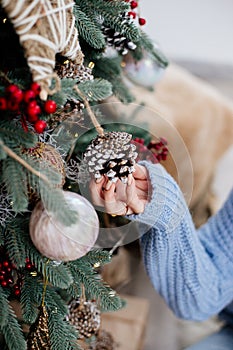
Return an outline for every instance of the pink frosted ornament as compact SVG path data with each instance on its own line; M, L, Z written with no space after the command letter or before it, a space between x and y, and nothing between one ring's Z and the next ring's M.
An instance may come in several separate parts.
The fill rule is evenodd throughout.
M53 260L60 261L69 261L78 259L88 253L94 245L97 239L99 231L99 222L97 214L94 208L89 201L80 195L72 192L64 191L65 199L72 209L78 212L78 218L76 223L69 226L66 226L57 220L53 214L46 211L42 202L38 202L32 213L29 226L32 242L41 254Z

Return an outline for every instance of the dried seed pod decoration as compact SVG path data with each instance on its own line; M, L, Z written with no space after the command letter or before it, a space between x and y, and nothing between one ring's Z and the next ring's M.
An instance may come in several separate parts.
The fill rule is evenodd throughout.
M115 182L119 179L124 183L127 183L128 175L135 171L134 166L136 162L137 154L135 145L131 143L132 135L126 132L122 132L112 131L113 132L108 132L103 135L98 135L90 144L87 148L84 154L84 161L88 166L89 172L93 174L96 180L102 176L102 175L106 175L110 181Z

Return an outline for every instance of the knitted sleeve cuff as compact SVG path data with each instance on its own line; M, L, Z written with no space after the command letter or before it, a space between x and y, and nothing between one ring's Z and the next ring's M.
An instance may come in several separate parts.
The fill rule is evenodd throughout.
M143 160L140 164L146 167L148 171L151 183L152 189L152 194L150 202L146 205L143 213L136 215L131 215L127 216L129 220L137 221L141 223L145 224L150 227L156 226L157 229L162 230L169 232L173 232L180 223L182 219L186 214L188 209L186 204L182 193L178 185L175 181L167 172L163 166L159 164L153 164Z

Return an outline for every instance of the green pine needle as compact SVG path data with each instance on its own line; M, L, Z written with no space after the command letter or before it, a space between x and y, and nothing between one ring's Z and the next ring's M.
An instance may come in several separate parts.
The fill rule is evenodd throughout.
M103 79L95 79L93 80L84 82L79 84L78 86L80 90L86 97L90 102L103 100L111 96L112 94L112 87L111 83ZM82 100L82 98L76 93L75 97L77 98L77 97Z
M3 141L7 146L8 144L10 148L18 147L19 143L22 147L29 148L34 147L38 139L37 140L37 135L31 132L26 132L15 123L17 122L10 120L4 120L0 121L0 136Z
M51 346L51 350L81 350L81 347L77 344L77 340L78 334L74 327L68 322L58 314L50 311L49 316L49 323L48 321Z
M13 159L8 157L7 159L3 161L2 166L2 178L7 188L7 192L11 195L12 199L12 207L15 212L23 212L27 211L28 204L27 189L27 178L25 168L20 164Z
M1 304L0 311L0 329L6 325L8 321L9 306L8 303L8 296L6 292L5 292L1 286L0 287L0 306Z
M78 6L74 6L74 14L76 18L76 26L79 34L88 44L94 48L99 49L104 49L106 45L104 36L102 32L98 26L92 21L90 19Z
M26 343L23 334L22 330L18 322L15 314L10 305L8 303L8 309L7 314L8 312L7 319L7 323L3 324L1 328L2 333L4 337L6 343L9 349L10 350L26 350Z

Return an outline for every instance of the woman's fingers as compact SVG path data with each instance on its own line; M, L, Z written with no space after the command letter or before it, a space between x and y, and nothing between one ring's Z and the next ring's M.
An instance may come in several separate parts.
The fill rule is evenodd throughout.
M126 188L127 204L129 210L128 210L127 214L131 214L133 213L138 214L143 212L144 210L145 204L145 200L141 200L138 196L135 184L135 180L133 178L132 181Z
M133 173L134 178L137 180L137 179L142 180L148 180L148 174L147 169L143 166L136 164L135 167L135 171Z
M90 182L89 188L92 199L93 204L99 206L104 206L103 185L104 186L105 181L106 181L104 177L101 177L103 178L96 182L93 178Z
M126 211L126 204L124 204L124 202L118 199L117 200L116 189L116 185L113 183L110 188L109 190L105 190L103 196L104 194L104 200L106 212L113 215L125 215Z

